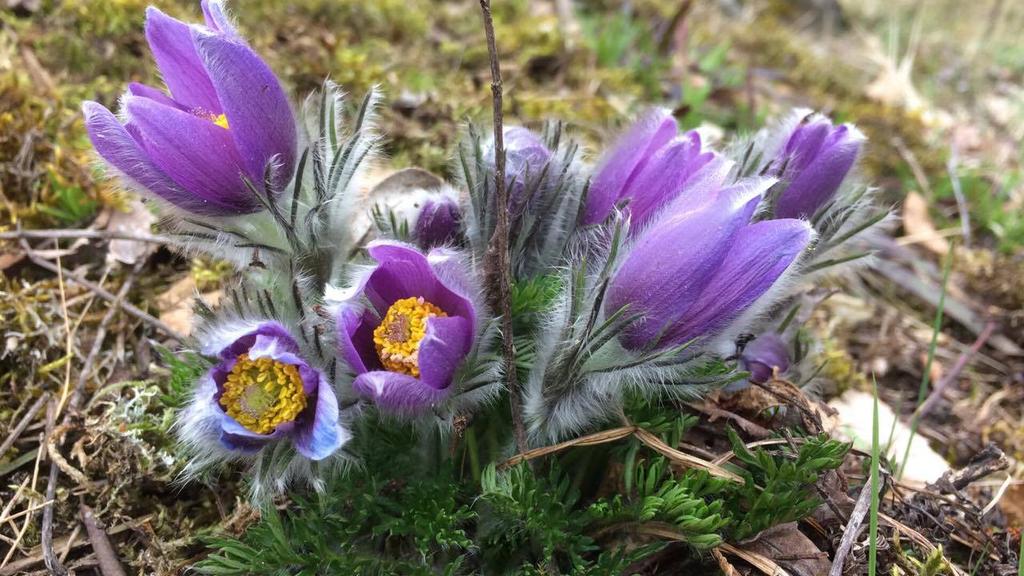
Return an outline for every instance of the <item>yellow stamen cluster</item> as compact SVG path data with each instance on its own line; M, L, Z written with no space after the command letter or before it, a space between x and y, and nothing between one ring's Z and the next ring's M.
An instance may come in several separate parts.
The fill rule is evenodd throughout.
M229 129L229 126L227 118L225 114L218 115L211 115L211 119L215 125L219 126L225 129Z
M386 370L419 377L420 373L418 354L420 345L425 333L427 319L431 317L447 317L446 313L434 304L427 302L421 297L411 297L398 300L391 305L380 325L374 330L373 338L378 355Z
M269 434L280 424L293 421L306 406L306 399L301 378L297 367L265 357L252 359L245 353L238 357L235 365L225 381L220 402L226 413L247 429L258 434Z

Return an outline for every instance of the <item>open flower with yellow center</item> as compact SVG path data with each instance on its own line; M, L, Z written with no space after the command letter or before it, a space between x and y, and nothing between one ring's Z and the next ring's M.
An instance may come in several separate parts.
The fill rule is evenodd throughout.
M338 313L338 342L340 355L355 374L354 389L386 410L406 412L419 410L442 401L450 391L455 373L475 344L477 328L477 291L470 280L471 276L452 250L438 248L426 255L409 245L387 241L370 243L367 251L378 262L340 305Z
M250 453L278 440L290 441L300 454L312 460L320 460L334 453L350 436L340 425L337 400L330 384L322 374L303 359L298 344L285 327L276 322L263 322L255 325L245 324L210 334L204 342L204 352L216 354L219 361L200 383L185 419L195 430L182 430L182 434L195 436L204 431L213 430L225 448L243 453ZM201 442L190 437L193 445Z

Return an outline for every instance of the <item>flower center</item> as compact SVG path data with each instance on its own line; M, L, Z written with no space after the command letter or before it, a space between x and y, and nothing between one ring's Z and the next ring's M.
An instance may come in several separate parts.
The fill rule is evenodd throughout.
M386 370L419 377L420 373L418 355L420 345L425 333L427 319L431 317L447 317L446 313L434 304L427 302L421 297L409 297L394 302L388 310L381 324L374 330L373 338L378 355Z
M306 399L301 378L297 367L265 357L252 359L246 354L241 354L224 383L220 403L226 413L247 429L258 434L269 434L280 424L293 421L306 405Z
M225 129L229 129L229 126L227 118L225 114L218 115L211 115L211 119L214 124L221 127Z

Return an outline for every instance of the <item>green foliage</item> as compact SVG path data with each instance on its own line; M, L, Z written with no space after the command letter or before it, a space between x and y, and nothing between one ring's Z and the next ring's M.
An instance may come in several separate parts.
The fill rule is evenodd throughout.
M814 490L819 473L839 467L851 445L830 439L827 435L808 437L799 445L794 459L791 455L775 455L763 449L753 450L747 449L737 434L730 428L728 434L736 459L747 466L739 471L745 481L744 485L729 497L729 508L735 517L730 532L731 539L741 540L752 536L763 530L775 525L800 519L814 510L821 503Z
M668 68L668 62L659 52L655 42L656 36L651 34L649 23L624 11L611 14L603 13L584 14L581 23L585 31L583 38L589 48L595 55L598 67L608 69L620 68L627 71L634 81L643 87L646 94L653 96L661 93L660 81L663 71Z
M463 526L475 518L459 483L453 481L448 468L432 476L402 474L404 466L398 465L393 476L353 469L341 475L317 498L295 500L287 511L281 514L274 510L264 511L262 520L239 538L212 538L207 543L217 551L196 565L201 573L225 575L247 574L455 574L470 555L472 544Z
M819 504L812 488L820 472L839 466L849 446L821 436L798 439L794 449L748 450L736 434L730 431L742 484L698 470L679 470L660 454L652 454L634 437L622 443L570 450L551 457L502 469L493 460L502 450L489 439L495 426L483 417L464 432L465 442L453 454L437 433L423 436L410 427L367 419L353 442L373 442L360 467L344 471L315 498L296 498L284 511L266 510L262 520L239 538L208 538L213 553L197 565L200 572L223 575L255 573L268 574L622 574L633 563L661 550L670 540L682 541L699 553L729 540L743 539L773 525L804 517ZM671 445L677 445L698 420L671 407L634 401L628 408L632 420ZM470 475L465 462L481 459L490 463ZM607 478L622 478L608 490ZM479 452L479 445L490 445L488 452Z
M729 523L729 519L723 508L722 496L729 490L731 482L710 476L707 472L699 470L689 470L677 476L673 474L667 460L662 457L657 457L636 466L634 473L636 490L625 498L617 496L608 501L600 501L591 506L591 513L626 523L658 522L670 525L690 545L698 549L705 549L717 546L722 542L722 531Z
M547 311L561 290L561 278L554 275L542 275L514 283L511 287L510 300L515 333L532 331L537 314Z
M160 396L160 402L170 409L175 410L183 408L196 381L210 368L210 363L198 353L184 352L176 354L165 347L157 345L156 350L162 361L167 367L170 373L166 382L166 389Z
M481 503L484 507L480 529L480 540L485 565L494 568L539 561L546 565L579 567L584 564L583 554L595 549L593 539L583 534L587 517L572 512L579 499L579 492L570 485L568 478L554 471L546 478L536 477L527 465L523 464L499 474L493 464L484 469L481 485Z
M1014 170L1004 174L990 175L975 169L963 169L953 178L947 175L941 176L935 186L935 197L945 203L952 204L955 200L954 187L959 186L967 206L969 207L972 227L994 238L995 244L1001 252L1012 254L1024 245L1024 212L1014 208L1014 191L1019 188L1024 177L1024 173ZM955 227L958 223L955 218L960 214L960 210L952 210L953 218L941 213L936 214L940 226Z
M65 225L78 225L91 219L98 208L98 202L87 194L81 187L74 185L63 185L58 179L51 176L51 185L53 192L53 196L49 203L39 205L39 210L44 213L55 218Z
M407 242L411 241L410 223L407 220L396 215L394 211L385 207L380 204L375 204L371 209L371 215L374 225L381 235L403 241Z

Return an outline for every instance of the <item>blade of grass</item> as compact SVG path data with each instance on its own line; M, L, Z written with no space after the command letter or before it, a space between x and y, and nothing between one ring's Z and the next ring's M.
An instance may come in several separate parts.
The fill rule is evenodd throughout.
M912 443L917 431L921 416L917 410L926 399L930 381L931 369L934 359L938 336L940 332L942 323L949 277L952 266L954 251L954 244L950 243L950 247L945 257L940 295L933 325L933 330L918 396L915 405L915 411L911 421L911 430L903 457L900 462L897 478L901 478L908 460Z
M872 453L870 476L871 488L871 500L869 522L869 553L868 572L869 576L876 576L877 564L877 543L879 500L879 466L880 462L879 431L879 416L877 383L872 375L874 400L873 405L872 446Z

